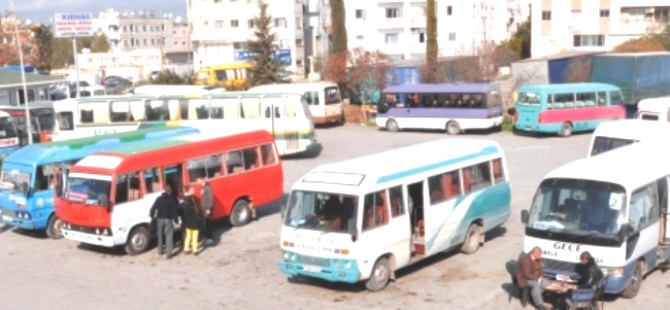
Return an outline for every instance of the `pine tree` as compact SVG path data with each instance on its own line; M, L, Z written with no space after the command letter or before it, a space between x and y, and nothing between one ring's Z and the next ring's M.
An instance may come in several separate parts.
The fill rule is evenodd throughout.
M277 37L276 33L272 32L272 17L267 12L268 4L259 0L259 15L254 18L255 33L255 39L248 41L249 50L253 56L252 57L253 67L250 69L249 86L264 85L264 84L279 83L281 80L280 76L285 73L285 66L281 63L273 58L273 54Z
M347 32L345 24L346 19L345 10L344 0L330 0L331 9L332 31L332 45L331 54L336 54L348 51L348 43Z

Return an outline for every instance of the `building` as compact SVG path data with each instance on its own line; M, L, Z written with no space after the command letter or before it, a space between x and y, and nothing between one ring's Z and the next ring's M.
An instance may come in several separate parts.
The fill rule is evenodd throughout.
M366 50L379 50L395 60L406 60L424 57L426 48L426 1L406 0L385 0L373 1L345 0L347 34L350 49L360 47ZM527 0L482 0L474 1L436 0L437 25L439 57L466 55L475 55L487 48L511 37L518 25L526 21L530 13Z
M168 50L172 48L173 41L170 39L173 31L173 19L171 14L156 14L152 11L127 11L121 12L110 9L99 13L98 18L93 18L93 27L94 31L105 34L109 40L110 48L115 51L126 51L151 48Z
M20 72L14 72L0 69L0 105L13 105L11 106L22 105L26 102L23 90L23 79ZM57 85L67 83L66 79L53 76L25 73L25 83L28 96L28 102L50 100L52 87Z
M234 1L226 0L189 0L187 4L187 17L191 31L191 43L194 53L194 65L196 69L201 67L225 63L246 61L250 59L247 47L247 42L254 37L254 20L260 13L257 1L245 0ZM273 17L273 26L272 31L277 34L277 56L286 64L289 71L298 72L304 68L304 53L302 49L304 45L303 12L303 0L274 0L266 2L268 6L267 13Z
M628 40L639 38L651 32L657 32L663 30L670 20L670 2L663 0L543 0L534 2L531 14L532 31L531 36L531 57L539 57L569 51L608 51Z

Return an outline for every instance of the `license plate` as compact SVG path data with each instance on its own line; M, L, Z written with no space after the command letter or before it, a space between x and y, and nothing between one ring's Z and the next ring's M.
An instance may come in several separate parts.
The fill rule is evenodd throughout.
M321 267L309 265L304 265L303 268L304 271L311 272L321 272Z

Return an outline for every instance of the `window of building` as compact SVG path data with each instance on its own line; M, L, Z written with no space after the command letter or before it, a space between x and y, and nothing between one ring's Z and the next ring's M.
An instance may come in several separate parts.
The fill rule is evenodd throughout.
M302 19L300 17L296 17L296 29L302 29Z
M231 28L237 28L239 25L239 21L235 19L233 20L231 20Z
M547 21L551 20L551 11L543 11L542 14L542 19L543 21Z
M274 22L274 26L277 27L285 28L287 27L287 23L286 18L275 18Z
M386 8L385 11L385 17L388 18L397 18L401 17L400 14L400 8Z
M604 9L606 10L600 10L600 17L603 18L607 18L610 16L610 12L609 9Z
M448 6L447 7L447 15L450 16L452 15L453 9L451 5L450 5Z
M667 23L669 20L669 16L670 8L668 7L656 7L654 10L654 21L658 23Z
M255 23L254 19L249 19L248 22L248 28L250 29L254 28Z
M296 39L295 43L296 45L296 47L303 47L303 39Z
M419 33L418 35L420 44L421 43L424 43L425 41L425 33L421 32L423 33Z
M356 9L355 12L355 18L358 19L365 19L365 11L361 9Z
M455 41L456 39L456 33L454 32L450 32L448 38L449 36L449 41Z
M215 21L215 28L220 29L221 27L222 29L224 24L223 20L219 20Z
M386 34L385 35L385 43L398 43L398 39L399 37L398 33L388 33Z
M574 47L596 46L604 46L604 35L574 35Z

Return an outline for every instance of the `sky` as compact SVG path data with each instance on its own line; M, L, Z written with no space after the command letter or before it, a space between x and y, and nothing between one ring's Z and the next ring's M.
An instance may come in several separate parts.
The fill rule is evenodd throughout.
M186 18L186 4L187 0L13 0L15 13L24 20L28 19L34 22L46 24L51 24L51 20L55 13L68 12L89 12L93 13L94 18L98 18L98 13L112 7L115 11L152 11L157 15L163 13L172 13L173 17L180 16L185 20ZM4 16L7 11L11 11L10 0L0 0L0 13Z

